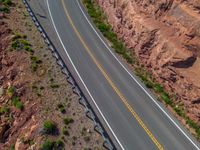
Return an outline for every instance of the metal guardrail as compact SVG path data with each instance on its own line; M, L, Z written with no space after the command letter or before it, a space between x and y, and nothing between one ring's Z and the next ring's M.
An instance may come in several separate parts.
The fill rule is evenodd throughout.
M28 0L22 0L28 12L32 19L32 20L43 38L48 47L50 51L51 49L52 55L56 60L57 63L61 68L62 73L66 76L67 82L70 84L73 91L79 98L79 102L85 109L85 113L87 117L93 121L94 126L94 130L100 134L103 138L104 141L103 144L104 147L109 150L113 150L116 149L116 148L111 140L109 136L105 130L100 122L100 121L97 116L94 112L92 108L81 90L79 86L72 75L70 71L63 61L61 57L53 44L45 31L39 22L31 8L27 1Z

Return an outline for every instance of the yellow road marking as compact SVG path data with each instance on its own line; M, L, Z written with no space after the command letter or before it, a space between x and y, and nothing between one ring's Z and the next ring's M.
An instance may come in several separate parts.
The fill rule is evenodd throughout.
M64 3L64 0L61 0L62 2L63 7L66 15L72 27L79 39L90 56L98 68L102 73L105 78L120 98L127 108L131 113L137 121L139 124L144 130L153 142L157 147L160 150L164 150L164 149L160 143L157 140L154 136L146 126L135 111L133 109L130 105L126 99L116 86L114 84L107 74L104 70L100 63L98 62L92 53L90 49L86 44L78 31L75 26L72 20Z

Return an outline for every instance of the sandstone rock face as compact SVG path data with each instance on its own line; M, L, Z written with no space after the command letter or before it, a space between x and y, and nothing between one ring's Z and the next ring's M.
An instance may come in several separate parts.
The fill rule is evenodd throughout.
M146 68L152 72L158 81L164 85L166 89L172 93L176 94L177 101L185 106L188 116L200 124L200 50L200 0L96 0L97 2L107 15L109 23L112 25L113 29L124 42L125 42L126 46L133 50L139 60Z

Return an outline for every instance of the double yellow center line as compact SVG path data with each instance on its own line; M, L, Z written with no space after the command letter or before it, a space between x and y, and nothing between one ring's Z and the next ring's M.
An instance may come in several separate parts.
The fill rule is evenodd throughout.
M84 41L80 34L76 28L72 20L64 3L64 0L61 0L62 2L63 7L66 15L74 31L81 42L89 55L95 64L101 72L110 85L116 93L120 98L121 100L129 111L132 114L139 124L144 130L153 142L157 147L160 150L164 150L164 149L160 143L157 140L154 136L146 126L135 111L133 109L130 105L126 99L123 95L115 85L111 79L109 77L101 65L96 59L92 53L90 49Z

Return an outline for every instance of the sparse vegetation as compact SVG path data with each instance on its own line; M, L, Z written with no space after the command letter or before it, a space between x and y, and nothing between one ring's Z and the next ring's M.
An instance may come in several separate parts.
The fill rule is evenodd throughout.
M129 63L132 64L134 59L132 55L128 52L130 52L130 50L128 50L120 39L118 39L117 34L112 31L112 27L108 24L106 20L106 16L104 14L100 9L98 6L94 6L94 2L91 0L83 0L84 3L87 8L89 14L93 20L95 24L97 27L107 39L111 42L112 46L112 47L117 53L121 54L124 59Z
M32 72L36 72L38 68L39 64L40 64L43 62L35 56L31 55L33 56L30 56L31 62L31 68Z
M68 125L74 122L75 121L71 118L64 118L63 121L65 125Z
M18 109L23 110L24 106L22 102L21 102L19 97L17 96L16 96L12 98L12 104Z
M12 0L13 5L10 9L13 14L8 14L2 13L1 18L2 25L1 27L3 35L1 35L2 41L2 49L0 53L2 57L3 69L0 69L1 83L0 92L1 102L0 111L2 135L2 141L0 149L13 150L18 147L19 142L20 149L27 149L31 148L42 149L52 149L56 150L67 149L71 149L75 148L71 144L71 137L74 136L78 137L81 135L78 131L79 127L86 125L92 129L92 123L83 120L87 120L83 112L82 106L78 105L77 96L73 94L71 88L66 81L66 77L62 73L56 62L52 57L51 51L47 51L48 47L42 39L40 39L40 32L37 31L28 12L25 8L22 1L16 1ZM63 118L67 116L71 116L77 119L76 125L70 125L66 126L63 122ZM98 147L102 147L102 138L95 132L90 136L94 137L88 145L92 143L96 145L95 141L100 139L101 143L98 143ZM69 97L70 108L68 108L64 97ZM78 138L76 142L81 144L85 139L82 138ZM54 123L53 128L51 123L45 123L46 119ZM48 70L51 70L51 77L48 79ZM58 110L57 106L58 103L62 104ZM1 5L0 3L0 12L2 9ZM54 111L56 107L58 111ZM39 124L41 128L37 128ZM46 63L42 64L44 60Z
M4 106L0 108L0 115L3 114L9 113L10 109L7 107Z
M13 143L10 147L10 150L15 150L15 145Z
M31 53L33 53L33 50L31 48L31 44L26 40L27 36L25 35L21 35L17 33L16 33L12 39L11 47L16 50L24 49L25 50Z
M14 3L10 0L0 0L0 12L9 13L10 12L10 8L13 4Z
M63 135L68 136L70 135L68 129L67 131L66 127L63 127L62 131Z
M61 86L57 84L51 84L50 87L54 89L55 88L59 88Z
M63 149L64 145L63 141L61 140L53 141L48 140L44 141L44 142L41 147L41 150L52 150Z
M14 95L15 91L16 90L14 86L10 86L10 88L9 86L7 90L7 94L10 98L11 97Z
M18 50L22 49L29 53L31 56L30 55L31 64L31 68L32 72L36 72L39 66L42 62L40 59L33 55L34 53L33 49L30 47L32 46L28 40L27 42L27 36L25 35L21 35L17 33L16 33L14 37L12 39L11 47L16 50Z
M54 142L50 141L51 140L47 140L42 144L41 149L42 150L53 150L54 146Z
M64 113L62 114L66 113L66 111L63 104L61 103L60 102L57 106L61 113Z
M89 142L90 140L90 136L85 136L84 138L85 142Z

